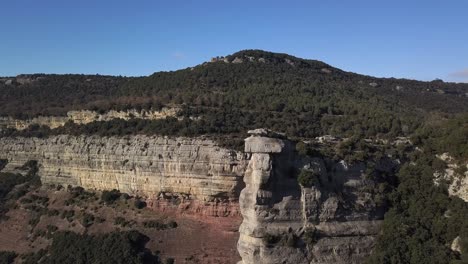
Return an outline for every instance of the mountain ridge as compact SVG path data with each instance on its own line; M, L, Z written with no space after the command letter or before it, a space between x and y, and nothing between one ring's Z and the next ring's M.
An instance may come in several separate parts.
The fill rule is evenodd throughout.
M327 134L345 137L353 135L363 135L367 137L396 136L407 136L426 124L433 115L445 118L468 112L467 85L446 83L440 81L424 82L399 79L378 78L346 72L319 61L302 59L287 54L267 52L259 50L245 50L193 67L171 72L157 72L149 76L132 78L95 75L26 75L11 83L0 82L0 116L9 116L18 119L31 119L38 116L66 116L69 111L88 110L103 113L111 110L124 111L158 110L165 106L176 106L182 109L178 115L179 121L169 119L148 122L140 120L99 122L67 129L59 133L68 133L76 131L108 131L113 133L158 133L151 130L176 132L186 136L209 134L235 134L259 127L270 128L294 137L309 138ZM130 122L139 123L137 127L129 127Z

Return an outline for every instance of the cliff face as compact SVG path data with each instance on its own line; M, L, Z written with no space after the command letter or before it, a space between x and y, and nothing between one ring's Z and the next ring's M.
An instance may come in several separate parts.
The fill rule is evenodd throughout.
M237 214L237 206L231 204L237 202L246 163L243 154L218 147L213 141L202 139L155 137L140 136L107 138L94 136L90 137L57 136L45 139L31 138L2 138L0 146L0 159L7 159L9 162L5 170L13 170L29 160L37 160L40 167L39 173L43 182L47 184L77 185L90 189L106 190L117 189L123 192L147 197L150 205L157 207L166 207L170 205L176 205L211 215L224 215Z
M240 235L238 249L244 264L265 263L360 263L370 254L378 231L382 215L378 213L369 193L362 188L373 183L365 181L363 174L364 167L361 163L349 168L344 162L325 165L327 161L321 159L300 158L295 155L293 144L285 140L274 138L262 131L252 131L252 136L246 140L245 151L252 154L243 179L247 185L241 192L239 201L243 220L239 231ZM315 184L306 188L298 184L293 172L298 168L313 172L318 177Z
M26 120L21 120L10 117L0 117L0 130L3 128L13 128L19 130L25 129L32 125L46 126L53 129L65 125L65 123L70 121L79 124L87 124L96 121L109 121L115 119L120 119L127 120L134 118L153 120L162 119L168 117L176 117L179 110L179 108L171 108L163 107L160 111L148 110L143 110L139 111L135 109L124 111L118 111L112 110L102 114L95 111L86 110L76 111L69 111L66 116L41 116Z
M29 160L37 160L42 181L47 184L76 185L89 189L107 190L118 189L123 192L146 197L149 205L164 210L174 210L212 216L236 216L240 214L244 218L239 230L238 250L244 264L263 263L360 263L371 253L383 214L376 203L372 191L377 185L365 177L366 166L362 163L351 165L326 159L299 156L295 150L295 145L281 136L265 130L254 130L245 142L245 153L237 152L222 148L212 141L205 139L137 136L125 137L78 137L62 135L45 139L31 138L0 138L0 158L10 161L4 170L12 171ZM299 185L297 176L303 170L313 176L307 186ZM395 163L384 163L375 165L383 171L391 171Z

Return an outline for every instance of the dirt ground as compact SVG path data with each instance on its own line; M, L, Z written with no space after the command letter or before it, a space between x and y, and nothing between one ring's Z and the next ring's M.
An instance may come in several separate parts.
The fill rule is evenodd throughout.
M241 222L241 217L215 217L188 215L177 213L159 212L150 208L136 209L134 205L134 198L117 200L114 204L108 205L101 203L99 193L85 200L75 199L75 203L66 205L66 201L72 197L72 193L66 188L59 189L42 187L27 194L16 202L16 206L7 213L8 219L0 222L0 251L14 251L20 254L34 252L47 246L52 242L46 234L49 226L56 226L59 230L68 230L83 234L92 234L105 233L120 230L128 230L135 229L148 236L150 240L145 246L155 252L159 252L162 259L173 258L179 263L227 264L236 263L241 259L237 253L236 244L239 236L238 229ZM153 220L163 223L173 221L177 222L177 227L160 230L144 227L142 222ZM49 198L48 202L41 205L42 210L39 214L31 205L37 196ZM83 223L83 218L86 214L90 214L101 220L95 220L91 226L85 227ZM116 217L122 217L130 224L123 226L115 223ZM67 219L62 216L64 211L74 211L74 216ZM20 200L32 197L31 204Z

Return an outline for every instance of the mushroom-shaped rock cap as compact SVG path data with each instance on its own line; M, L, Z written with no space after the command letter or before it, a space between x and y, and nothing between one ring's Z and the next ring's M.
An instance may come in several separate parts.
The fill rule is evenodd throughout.
M277 133L267 129L262 128L248 131L251 136L245 139L245 152L250 153L280 153L284 147L284 142L282 139L286 137L283 134Z

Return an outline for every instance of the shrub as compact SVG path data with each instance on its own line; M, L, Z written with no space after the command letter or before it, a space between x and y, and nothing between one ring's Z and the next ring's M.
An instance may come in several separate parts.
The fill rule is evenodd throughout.
M48 210L47 213L48 216L57 216L61 213L59 211L55 209L50 209L52 210Z
M136 222L132 221L127 221L125 218L121 217L116 217L114 220L114 224L117 225L119 225L123 227L129 227L134 226L132 225Z
M39 223L40 219L40 217L35 217L31 219L30 219L28 223L30 225L33 227L34 227Z
M24 198L20 200L20 203L23 204L27 204L32 203L32 200L29 198Z
M296 151L297 151L299 155L304 156L308 155L308 146L303 142L301 141L296 144Z
M0 251L0 263L3 264L9 264L13 263L16 257L17 257L17 253L9 251Z
M146 202L142 201L138 199L136 199L134 203L134 206L138 209L142 209L146 207L147 206Z
M0 171L8 164L8 160L4 159L0 159Z
M121 194L119 190L114 189L110 191L103 191L101 196L101 200L108 204L112 204L113 203L118 199L120 198Z
M266 243L268 245L272 245L278 243L281 239L281 237L280 236L267 233L263 238L264 243Z
M47 225L47 230L49 233L53 233L58 230L58 227L53 225Z
M319 182L319 174L309 170L303 169L302 169L299 174L297 179L300 185L304 187L309 188L313 186L316 186Z
M93 224L95 219L94 215L86 213L85 213L82 218L81 223L84 227L88 227L92 225Z
M143 222L143 226L146 228L154 228L159 230L163 230L169 228L177 228L178 224L174 221L170 221L169 223L165 224L160 222L156 220L149 220L151 221L147 221Z
M121 217L116 217L114 220L114 224L117 225L122 225L126 223L126 222L125 218Z
M149 220L151 221L147 221L143 222L143 226L146 228L154 228L160 230L166 229L167 227L166 225L158 221L154 220Z
M175 221L171 221L166 225L170 228L177 228L178 226L178 225Z
M74 210L66 210L62 212L61 217L62 219L66 218L69 222L72 222L75 215L75 214Z

